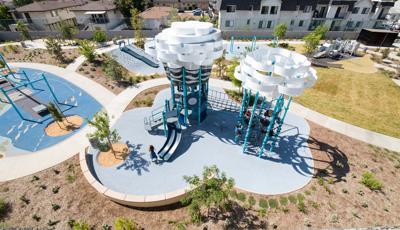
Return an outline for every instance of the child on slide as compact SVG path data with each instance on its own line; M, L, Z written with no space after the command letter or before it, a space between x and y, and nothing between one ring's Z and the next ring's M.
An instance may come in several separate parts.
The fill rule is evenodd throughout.
M149 150L152 162L156 163L157 165L159 162L159 158L157 154L156 152L155 154L155 149L153 145L150 145L149 148Z

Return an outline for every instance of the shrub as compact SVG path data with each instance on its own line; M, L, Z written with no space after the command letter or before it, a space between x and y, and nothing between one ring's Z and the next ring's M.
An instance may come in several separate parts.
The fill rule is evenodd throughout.
M56 186L52 188L52 190L53 194L57 194L59 192L60 186Z
M370 172L364 172L362 176L361 183L363 184L371 190L374 191L381 190L383 186L383 183L377 179L376 179L374 174Z
M298 195L297 193L297 198L299 202L303 202L305 198L303 194L299 193Z
M62 50L62 48L60 42L56 39L52 37L48 37L45 41L46 48L49 54L53 56L56 59L61 62L64 62L64 53Z
M289 195L288 198L290 202L290 203L295 204L297 203L297 197L294 195Z
M255 205L256 203L256 201L254 197L252 196L250 196L248 200L248 202L250 206L251 207Z
M38 176L34 175L31 180L31 182L38 181L40 178Z
M288 204L288 198L284 196L281 196L279 200L280 201L280 205L283 206L287 206Z
M384 49L381 51L382 55L382 59L386 59L389 55L390 54L390 50L391 49L388 48Z
M81 55L85 56L86 58L89 62L94 62L96 57L95 51L95 47L88 41L86 40L82 40L80 43L78 48Z
M47 224L48 226L52 227L56 225L60 222L59 220L55 221L49 220Z
M27 197L26 199L25 193L24 195L20 196L20 200L27 205L28 203L29 205L30 201Z
M112 80L119 81L123 79L123 72L122 68L118 62L116 60L112 59L109 59L103 63L103 67L104 71Z
M120 217L116 219L114 223L115 230L134 230L138 229L138 227L136 223L132 220Z
M268 207L268 201L266 199L262 198L259 200L259 206L264 209L267 209Z
M41 217L36 214L35 213L32 217L32 219L33 219L37 222L39 222L41 219Z
M297 209L301 212L305 214L307 214L307 209L305 203L303 201L299 201L297 205Z
M7 202L2 198L0 198L0 219L5 218L3 217L7 216L8 213L10 209L10 204Z
M105 41L107 40L107 36L105 32L104 31L100 29L96 29L93 33L92 40L98 43L106 42Z
M79 222L74 222L73 226L73 230L90 230L90 228L89 224L83 221Z
M243 193L238 193L237 198L239 201L244 202L245 202L247 198L245 194Z
M277 200L272 198L273 199L269 199L268 201L269 205L269 207L274 209L278 208L278 201Z
M76 222L74 219L69 219L67 223L70 228L74 228L73 227Z
M263 217L266 215L266 209L262 208L257 210L258 216L262 218Z
M72 183L76 180L76 176L74 175L68 175L67 174L66 179L69 183Z
M55 211L59 210L61 207L60 205L56 204L52 204L52 209Z

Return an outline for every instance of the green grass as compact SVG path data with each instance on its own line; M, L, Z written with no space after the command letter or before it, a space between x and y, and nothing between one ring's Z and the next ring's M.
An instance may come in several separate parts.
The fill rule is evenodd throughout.
M259 200L259 206L264 209L267 209L269 207L268 202L266 199L262 198Z
M375 178L375 174L374 174L370 172L364 172L362 176L361 183L363 184L371 190L375 191L380 190L382 189L383 185L383 183L377 179Z
M331 68L327 69L321 68L316 68L318 73L318 80L315 86L305 91L303 95L296 99L297 102L311 109L326 115L360 127L391 136L400 138L400 121L398 118L400 115L400 87L395 84L388 76L380 72L371 74L359 73L347 70Z

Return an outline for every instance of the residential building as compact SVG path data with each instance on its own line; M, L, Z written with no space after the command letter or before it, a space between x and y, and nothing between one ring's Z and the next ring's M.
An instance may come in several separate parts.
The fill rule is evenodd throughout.
M206 9L209 7L209 1L207 0L151 0L148 2L154 6L167 6L171 7L176 8L182 11L183 10L193 10L197 8Z
M142 17L144 22L144 28L147 29L152 29L156 30L161 29L167 26L170 13L173 9L172 7L162 6L154 6L156 7L151 7L140 13L140 17Z
M79 29L84 30L93 30L97 29L108 30L115 30L124 28L126 25L124 21L124 18L120 11L116 7L112 0L101 0L99 1L92 1L88 2L83 5L77 6L71 9L75 16Z
M74 7L79 6L85 4L85 2L81 0L53 0L47 1L34 2L30 4L20 7L16 8L12 13L14 20L22 20L26 22L30 30L34 30L57 31L60 27L62 23L67 23L71 25L77 25L75 14L70 10ZM11 25L10 28L15 31L15 25Z
M388 13L390 8L394 5L394 0L249 0L245 1L239 0L214 0L211 5L218 8L219 12L219 26L222 31L242 31L271 32L276 24L281 23L285 23L288 27L288 31L297 31L299 32L312 30L319 25L324 24L332 31L357 31L363 28L382 28L385 18Z

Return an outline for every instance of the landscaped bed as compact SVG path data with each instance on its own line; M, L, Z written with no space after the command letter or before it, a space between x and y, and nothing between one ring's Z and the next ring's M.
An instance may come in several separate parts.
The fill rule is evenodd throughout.
M169 85L160 85L162 86L158 86L147 89L139 93L129 104L126 108L125 111L127 111L135 108L146 107L150 107L154 104L153 103L155 97L160 91L169 87Z
M77 156L52 168L31 176L0 184L0 198L4 198L8 208L2 217L2 226L25 227L49 227L53 226L60 229L69 229L68 223L72 220L84 221L98 229L104 224L112 225L114 220L118 217L125 217L133 220L146 229L172 229L178 226L185 226L189 229L197 229L207 225L209 229L221 228L229 223L229 228L260 228L265 222L271 227L282 229L300 229L309 226L313 228L331 228L375 226L383 225L390 226L398 224L398 214L400 210L400 194L396 191L400 190L400 182L397 178L400 171L400 154L374 147L328 130L310 122L311 130L309 144L315 160L314 164L316 175L307 186L296 192L279 196L261 196L237 191L234 195L239 205L234 205L235 213L226 213L222 215L215 221L209 220L204 224L196 225L190 224L190 218L187 208L177 205L149 210L143 210L128 208L112 202L102 196L88 184L81 173ZM225 219L230 216L229 221Z
M65 61L61 62L57 60L45 49L26 49L21 46L17 45L5 45L7 46L0 47L0 51L8 62L27 62L40 63L54 65L61 67L66 67L70 63L74 61L80 55L78 49L73 48L69 49L63 49L64 57Z
M95 81L103 86L115 94L118 94L128 87L141 82L151 79L162 77L162 75L156 74L151 75L147 76L140 75L130 72L122 66L118 64L118 68L122 70L123 79L119 80L113 80L106 72L104 63L111 58L107 54L97 55L95 62L91 63L86 61L78 68L77 72L84 76L89 78Z

